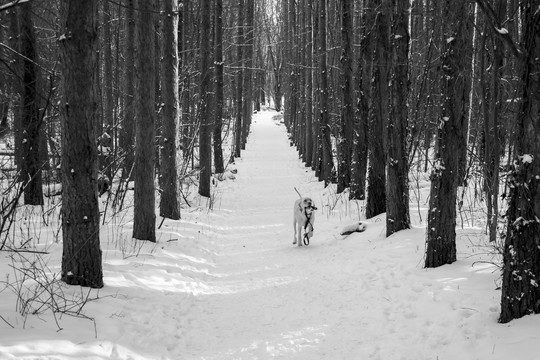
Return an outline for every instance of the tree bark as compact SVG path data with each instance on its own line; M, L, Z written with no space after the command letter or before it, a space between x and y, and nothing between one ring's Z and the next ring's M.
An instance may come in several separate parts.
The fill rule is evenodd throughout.
M42 119L39 112L38 81L39 76L36 62L38 58L37 53L37 47L32 16L32 3L28 2L21 5L20 10L21 52L23 59L23 83L24 88L23 93L22 116L22 166L21 179L24 185L24 200L25 204L34 205L43 205L42 174L42 170L43 164L40 158L41 133Z
M373 73L371 85L370 109L369 150L369 158L368 181L366 208L366 217L370 218L385 212L386 210L386 191L385 186L386 182L385 165L386 161L385 150L384 128L388 118L388 111L389 101L388 97L389 55L389 32L390 0L376 0L372 2L375 10L375 23L374 27L375 35L375 41L373 55Z
M468 37L469 8L466 0L453 1L447 0L442 4L441 20L445 18L443 34L441 41L442 56L440 69L441 89L443 104L441 117L438 121L436 152L433 172L432 170L427 233L427 239L425 267L436 267L456 261L456 247L455 238L457 187L459 183L459 166L460 156L457 156L466 144L467 107L470 88L470 74L466 71L470 44Z
M62 225L63 250L61 279L68 284L99 288L103 287L102 257L99 238L99 210L97 186L98 172L96 135L98 94L98 54L97 33L98 1L94 0L81 1L71 0L62 0L63 13L62 34L59 40L61 51L63 82L62 117Z
M408 159L406 148L408 117L408 108L407 103L409 88L408 67L409 46L408 19L408 0L393 0L391 42L392 40L392 56L391 91L390 112L386 128L387 154L386 171L387 175L386 188L386 208L387 212L386 225L386 235L389 236L398 231L410 228L409 207L408 164Z
M361 2L364 6L357 10L361 15L359 22L356 26L360 32L360 47L358 57L358 62L356 72L356 81L355 86L357 90L356 96L357 100L356 114L354 124L353 153L351 161L351 173L350 198L363 200L365 196L366 178L368 158L369 109L370 87L369 82L371 75L372 62L370 58L372 49L371 44L372 34L370 26L374 13L368 0Z
M305 97L306 101L305 108L306 119L305 136L305 164L308 168L312 166L313 154L313 77L313 55L315 47L313 40L314 36L312 16L313 10L313 0L306 0L306 8L304 9L304 13L306 26L305 33L306 33L305 40L307 46L305 50L306 60L306 78Z
M214 163L215 173L224 173L224 165L222 145L222 131L223 117L224 95L224 70L223 47L223 0L215 0L214 8L215 18L215 93L216 107L215 111L213 135Z
M200 127L199 136L199 154L200 168L199 189L198 193L202 196L210 197L210 186L212 170L211 133L212 122L210 120L210 100L209 93L211 89L210 84L211 71L210 70L210 48L209 42L211 29L210 26L210 17L207 15L200 16L200 29L201 33L200 50L200 87L199 120ZM210 14L210 0L201 0L201 14Z
M254 36L254 0L245 0L246 14L245 30L244 33L245 45L244 62L245 66L243 70L243 106L242 129L242 149L245 149L250 129L253 109L253 72Z
M163 103L163 117L161 156L161 177L160 216L175 220L181 219L180 206L179 171L180 165L178 155L179 92L178 51L178 0L164 0L163 29L163 62L161 68L161 80Z
M139 0L137 4L136 20L135 21L137 54L136 58L135 101L136 136L135 161L135 177L133 238L141 240L156 241L155 232L155 186L154 182L155 160L154 142L155 138L155 71L154 56L155 46L154 42L155 38L154 34L155 28L154 22L155 0Z
M126 0L126 32L125 45L126 43L124 73L125 78L124 101L124 115L120 140L122 149L124 153L124 164L122 174L122 178L132 177L132 169L134 165L134 148L135 126L135 52L135 15L134 4L135 0Z
M521 5L523 32L521 44L522 62L522 95L521 110L518 115L516 153L520 155L516 158L517 171L510 179L510 202L507 214L508 218L507 229L503 255L503 275L500 322L505 323L532 313L540 314L540 179L538 175L540 171L540 62L540 15L537 2L532 0L525 0Z
M237 57L236 62L238 67L236 75L236 84L237 88L236 93L236 116L234 136L235 145L234 148L234 157L241 157L242 140L243 102L243 94L242 87L244 62L243 57L244 33L244 0L238 0L238 15L237 38Z
M339 156L337 193L340 193L350 186L351 180L352 151L354 127L353 90L353 54L352 50L353 24L353 3L348 0L340 0L341 4L341 17L342 21L341 30L341 93L342 100L341 113L340 136L338 144Z
M319 161L321 165L321 171L319 180L324 181L325 186L332 182L333 178L332 170L333 166L331 136L329 120L329 93L327 67L327 59L326 18L327 14L326 5L326 0L320 0L319 5L319 55L320 59L319 65L320 87L320 111L319 124L320 138L322 149L322 153Z

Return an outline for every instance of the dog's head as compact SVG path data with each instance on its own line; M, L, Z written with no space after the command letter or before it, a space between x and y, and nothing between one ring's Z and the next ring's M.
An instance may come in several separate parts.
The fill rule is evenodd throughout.
M299 204L300 207L302 211L310 212L317 209L314 202L311 198L307 197L303 197Z

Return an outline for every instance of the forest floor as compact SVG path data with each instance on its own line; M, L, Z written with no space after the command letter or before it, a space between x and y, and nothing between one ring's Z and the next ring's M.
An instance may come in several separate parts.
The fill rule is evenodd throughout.
M429 184L426 177L415 182L411 195L411 213L414 227L385 238L385 215L363 220L363 202L348 202L347 194L337 195L334 186L325 188L301 162L295 148L290 146L285 128L274 111L264 111L255 115L247 146L234 166L238 171L235 178L215 183L212 211L206 199L196 199L178 221L165 220L155 244L130 240L132 225L129 210L112 218L101 229L105 288L88 293L57 285L67 299L90 296L81 313L91 319L57 314L57 322L50 311L37 311L38 315L21 315L17 310L17 293L28 301L31 290L14 291L0 283L0 359L349 359L412 360L499 359L518 358L524 360L540 360L540 316L529 316L504 325L497 323L500 300L498 259L480 228L461 222L457 230L458 262L435 269L423 269L426 201ZM303 247L293 246L292 207L298 197L295 187L304 195L312 197L318 207L311 244ZM55 240L57 226L39 226L41 216L27 216L17 228L30 227L39 234L39 244L34 241L34 247L49 253L38 257L46 265L46 276L59 272L62 248ZM0 253L0 275L13 285L16 275L38 255L11 255ZM345 236L339 235L341 228L361 219L367 225L366 231Z

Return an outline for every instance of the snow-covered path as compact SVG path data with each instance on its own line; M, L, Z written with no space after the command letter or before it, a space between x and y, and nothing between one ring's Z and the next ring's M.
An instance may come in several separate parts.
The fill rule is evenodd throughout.
M12 330L0 321L0 359L156 359L169 360L290 359L468 360L504 359L521 354L524 360L538 360L535 350L540 340L537 317L531 316L504 326L497 324L500 294L495 288L498 272L478 245L479 229L458 229L459 262L437 269L423 270L424 228L420 226L385 238L384 216L370 219L365 232L343 237L338 234L342 226L357 220L363 206L335 194L335 188L324 188L302 164L294 148L290 147L285 128L275 117L276 112L264 111L254 116L247 148L235 165L238 171L236 179L216 183L212 212L204 209L207 204L202 199L199 207L187 208L180 221L167 220L159 231L158 244L135 243L129 238L132 223L103 226L101 238L104 255L105 288L100 291L100 299L85 305L85 314L95 319L96 328L87 320L65 317L61 319L62 331L58 332L51 316L29 317L24 324L12 307L0 304L0 314L17 327ZM309 247L293 247L292 206L297 197L294 187L313 198L318 208L314 236ZM61 244L51 244L49 264L60 264ZM5 304L15 303L15 298L6 298Z

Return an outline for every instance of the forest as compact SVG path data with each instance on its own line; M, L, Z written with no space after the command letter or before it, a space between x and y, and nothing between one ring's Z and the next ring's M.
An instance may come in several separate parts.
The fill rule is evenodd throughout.
M540 4L532 0L63 0L0 0L0 252L6 254L41 254L35 246L38 225L21 225L21 217L33 216L46 227L53 217L58 225L52 230L63 251L58 275L62 283L97 289L105 287L100 232L106 220L129 208L133 229L128 238L157 243L156 231L168 220L180 220L192 207L195 196L209 213L219 200L214 188L234 175L235 164L244 158L254 116L270 108L280 117L300 160L325 187L334 185L337 193L364 205L366 220L385 213L385 237L411 228L411 193L419 173L429 175L429 198L425 218L425 249L422 268L436 268L456 262L456 220L465 208L470 193L482 208L482 230L500 260L500 324L540 312ZM33 269L48 265L33 260Z

